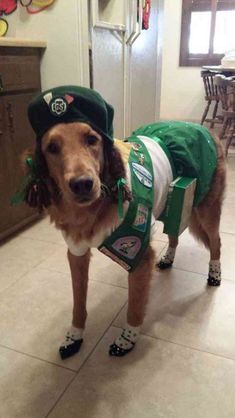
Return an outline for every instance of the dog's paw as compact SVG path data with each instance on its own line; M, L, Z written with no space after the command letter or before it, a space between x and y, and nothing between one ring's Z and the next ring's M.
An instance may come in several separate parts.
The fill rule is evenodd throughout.
M207 282L208 286L211 286L216 287L220 286L221 282L221 280L220 279L212 278L214 277L209 276Z
M129 353L131 351L132 351L135 345L134 342L131 348L127 349L120 347L115 343L113 343L110 347L109 351L109 355L112 356L118 357L122 357Z
M167 262L167 263L162 260L160 260L160 262L155 265L159 268L159 269L164 270L172 267L173 263L174 262Z
M83 341L83 339L78 339L80 340L75 340L68 343L70 344L63 344L60 346L59 351L62 360L63 360L72 356L78 352L79 352L81 346Z

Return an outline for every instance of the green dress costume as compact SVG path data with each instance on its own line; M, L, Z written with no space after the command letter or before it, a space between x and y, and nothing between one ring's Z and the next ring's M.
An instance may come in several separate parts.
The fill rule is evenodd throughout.
M160 138L166 145L172 157L177 176L193 177L197 178L197 184L194 201L194 206L197 206L202 200L209 190L210 186L217 162L217 156L215 143L213 138L209 131L204 127L200 125L192 123L176 121L171 121L167 122L162 122L145 125L134 131L132 135L141 135L153 138L156 137Z
M154 179L154 175L151 160L151 156L141 140L141 136L147 137L160 144L171 164L174 177L180 176L197 178L197 183L194 200L194 206L198 205L209 190L212 179L216 166L217 161L215 144L213 139L208 130L201 126L196 124L180 122L162 122L144 126L134 131L131 137L127 139L127 142L131 142L139 145L139 151L132 150L129 159L129 165L131 173L133 200L130 204L128 211L122 223L102 244L98 249L120 264L129 271L133 271L138 265L144 252L148 246L150 240L151 218L153 208L154 190L158 179ZM145 216L144 227L136 226L136 221L140 216L141 211L141 217ZM140 158L141 154L144 160L143 165L139 164Z

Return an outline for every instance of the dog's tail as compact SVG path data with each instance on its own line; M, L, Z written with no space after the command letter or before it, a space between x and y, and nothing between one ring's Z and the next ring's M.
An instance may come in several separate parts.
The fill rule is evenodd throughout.
M192 234L196 239L204 244L206 248L209 248L209 238L207 234L203 228L198 217L195 209L193 209L189 222L189 229Z

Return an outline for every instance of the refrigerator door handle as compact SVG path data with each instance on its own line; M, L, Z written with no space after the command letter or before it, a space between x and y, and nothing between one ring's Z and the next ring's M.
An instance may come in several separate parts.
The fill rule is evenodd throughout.
M131 31L129 35L126 40L126 44L128 45L131 39L135 34L136 33L137 15L137 1L139 0L131 0L131 4L129 13L130 19L130 23Z
M132 10L132 19L134 22L133 26L132 27L133 29L129 37L127 38L126 43L128 45L132 46L136 40L140 35L142 30L143 10L143 0L132 0L133 5Z

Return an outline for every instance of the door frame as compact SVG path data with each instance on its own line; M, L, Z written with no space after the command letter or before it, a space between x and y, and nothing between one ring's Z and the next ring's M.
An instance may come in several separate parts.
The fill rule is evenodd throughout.
M158 19L157 38L157 44L156 48L157 54L157 59L156 80L154 88L155 90L155 111L154 109L155 121L160 119L161 93L162 71L162 60L163 38L164 0L157 0ZM131 132L131 110L130 112L131 104L131 90L132 86L131 79L131 47L127 46L125 50L124 57L124 70L127 75L124 79L124 137L127 137Z
M77 26L79 53L79 61L78 66L79 64L80 80L80 84L85 87L90 87L89 61L89 50L90 46L89 35L89 25L88 4L88 0L77 0L77 6L78 26Z

